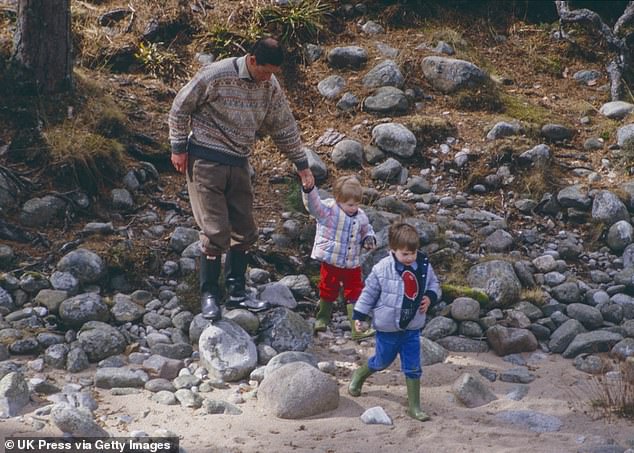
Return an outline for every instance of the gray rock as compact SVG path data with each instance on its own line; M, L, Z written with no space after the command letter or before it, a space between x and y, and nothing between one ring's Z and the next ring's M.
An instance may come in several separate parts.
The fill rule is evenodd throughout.
M89 368L90 364L86 352L82 348L78 347L72 347L67 355L66 364L66 370L72 373L79 372Z
M522 128L520 124L516 122L511 123L507 122L497 122L493 127L487 134L486 137L487 140L495 140L509 136L518 135L522 132Z
M116 387L122 387L143 388L150 377L142 370L134 370L127 368L113 368L105 367L97 369L94 379L94 386L101 388L110 389Z
M414 134L408 129L400 123L386 123L375 126L372 131L373 142L382 150L396 155L400 157L412 157L417 143Z
M634 108L634 104L629 103L622 101L611 101L613 102L608 102L602 105L599 111L601 114L611 119L622 119L630 113Z
M361 31L366 34L370 35L374 35L381 34L385 33L385 29L378 23L374 21L370 20L369 20L361 27Z
M375 406L364 411L360 418L364 424L378 424L391 426L393 423L389 416L381 406Z
M96 362L110 356L122 353L125 350L127 343L124 335L115 328L108 324L96 321L91 321L84 324L78 334L78 339L79 343L91 362Z
M199 231L191 228L181 227L176 227L170 238L170 248L178 253L182 252L188 246L198 241L199 239Z
M4 418L13 417L19 414L20 410L29 403L30 392L28 386L22 374L17 372L10 372L0 379L0 418Z
M467 61L435 56L432 56L422 59L422 68L423 74L429 83L436 89L444 93L450 93L464 88L481 86L489 79L488 75L477 66Z
M432 365L438 363L443 363L448 355L448 351L437 343L430 340L422 336L420 337L421 353L421 366L424 367Z
M384 162L372 169L371 176L373 180L385 183L398 183L403 179L403 175L406 171L400 162L391 157Z
M634 357L634 338L625 338L619 342L611 349L610 354L613 357L615 357L624 362L628 357Z
M271 282L263 286L259 295L259 299L269 302L272 307L284 307L292 310L297 307L297 302L290 288L286 285L279 282Z
M617 343L623 339L622 335L616 333L603 330L597 331L578 334L562 354L564 358L573 358L582 353L593 352L607 352Z
M134 202L133 198L131 194L127 189L123 188L116 188L111 190L111 204L113 209L123 211L131 211L134 207Z
M585 353L587 354L581 354L575 357L573 364L576 369L583 372L596 375L605 373L608 367L600 357L596 355Z
M595 70L579 70L573 74L573 78L576 82L586 84L589 82L595 81L600 78L601 74Z
M556 286L551 289L551 296L559 302L566 304L570 304L580 302L582 301L582 295L581 291L577 282L565 282L561 284Z
M81 248L70 252L59 260L57 264L57 270L63 272L68 272L78 279L80 283L84 285L99 282L106 274L107 269L104 262L98 255L91 251Z
M565 126L558 124L546 124L541 128L541 133L543 137L552 142L561 142L566 140L570 140L574 134L573 130Z
M566 307L566 313L570 318L578 320L586 329L591 330L597 329L603 325L603 318L599 309L591 306L579 303L572 303Z
M527 367L522 366L515 368L501 371L499 375L499 379L504 382L516 383L527 384L535 380L536 376L528 371Z
M373 88L386 86L390 86L400 88L403 86L405 80L397 63L392 60L383 60L369 71L363 78L362 82L365 88Z
M471 298L467 297L458 297L450 304L451 316L454 320L459 321L464 321L468 320L475 321L479 320L480 305L477 301Z
M507 328L500 325L497 325L490 328L486 331L487 340L489 345L497 355L502 356L515 353L528 352L536 350L538 346L537 340L532 332L526 329L511 328Z
M550 148L544 144L540 144L520 154L519 159L522 161L534 164L544 162L549 160L551 156Z
M318 154L308 147L303 147L304 150L308 159L308 164L315 178L318 182L326 179L328 175L328 169L326 165Z
M175 405L179 404L177 399L173 392L165 390L161 390L151 395L150 399L160 404L167 405Z
M317 86L319 93L324 97L328 99L335 99L344 89L346 85L345 81L342 76L336 75L331 75L324 79L319 82Z
M55 219L62 216L66 208L66 203L62 198L54 196L48 195L41 198L33 198L26 201L22 207L20 214L20 223L28 227L40 227L48 224Z
M358 97L354 93L350 92L345 92L342 96L338 102L337 101L336 107L340 110L344 112L351 112L355 110L358 106L360 101Z
M378 115L397 114L408 112L410 106L409 101L405 93L396 87L386 86L377 88L370 96L366 97L363 103L364 110Z
M586 331L586 330L580 322L575 319L569 319L557 328L552 334L548 346L551 351L555 353L563 353L577 335Z
M260 333L258 337L259 342L269 345L279 352L290 351L305 351L312 343L313 332L310 324L298 314L283 307L279 307L268 311L262 319Z
M573 208L581 210L588 210L592 204L592 199L588 196L587 189L583 186L578 184L574 185L568 186L559 191L557 195L557 200L560 205L565 208Z
M303 362L294 362L285 365L269 375L261 384L258 390L258 403L263 405L266 411L280 418L289 419L298 419L323 413L337 408L339 404L339 390L337 382L328 375L320 371L316 368Z
M482 288L489 296L491 305L490 308L501 307L506 307L517 301L520 293L521 285L515 273L512 265L506 261L496 260L485 262L473 266L469 271L467 277L467 282L471 287Z
M542 433L547 432L555 432L559 431L563 423L559 418L533 411L527 410L519 410L515 411L503 411L496 414L495 418L500 421L511 424L516 427L534 432Z
M129 296L124 294L116 294L114 297L114 304L112 307L111 311L114 318L118 323L134 322L140 319L145 314L145 308L133 302Z
M422 331L421 335L430 340L435 341L447 336L452 335L456 332L458 327L456 322L452 319L441 316L436 316L427 323Z
M69 352L69 347L65 344L55 344L48 347L45 351L44 356L44 360L47 365L53 368L58 369L64 369L66 365L67 356Z
M629 221L629 215L626 207L616 194L606 190L599 190L594 197L592 207L592 216L593 220L604 223L609 226L621 220Z
M497 399L495 395L480 379L468 373L464 373L452 384L452 392L463 405L469 408L479 407L487 404Z
M610 249L616 253L621 253L626 247L634 242L634 228L627 220L620 220L613 224L609 229L606 242Z
M363 146L359 141L344 139L336 144L331 154L331 158L336 167L340 168L361 167L363 163Z
M327 55L327 60L329 65L334 68L347 68L358 69L364 66L368 59L368 54L366 50L357 46L349 46L345 47L336 47L330 50Z
M157 355L152 355L144 360L142 364L144 370L147 371L150 376L158 378L171 380L178 376L179 371L183 368L184 364L183 360L173 359Z
M484 249L491 253L502 253L511 250L514 244L514 240L511 234L504 230L498 229L491 234L483 241L482 245Z
M110 314L107 306L103 301L102 297L96 293L83 293L63 301L59 307L59 313L60 317L64 322L73 327L80 327L85 323L91 321L108 321Z
M70 434L75 437L95 437L106 438L110 435L94 421L90 412L84 409L78 409L64 403L60 403L54 405L51 411L51 420L62 432Z
M80 284L78 279L72 274L68 272L55 271L50 277L49 280L53 288L57 290L65 292L70 296L76 295L78 293Z
M488 352L489 348L485 341L478 340L471 338L467 338L455 336L447 336L437 340L437 343L448 350L454 352L473 352L475 353Z
M285 351L272 358L267 365L264 371L264 376L265 378L275 371L288 363L297 362L304 362L318 369L318 360L313 354L297 351Z
M208 371L211 376L230 382L246 378L257 365L257 352L256 347L248 333L235 323L225 320L221 320L207 327L200 336L199 343L200 364Z

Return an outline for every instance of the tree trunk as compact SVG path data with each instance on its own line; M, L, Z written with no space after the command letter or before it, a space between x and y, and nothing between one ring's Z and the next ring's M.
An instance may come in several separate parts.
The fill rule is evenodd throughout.
M17 26L14 38L14 59L22 65L32 76L38 88L39 92L48 94L72 90L71 24L70 0L19 0Z

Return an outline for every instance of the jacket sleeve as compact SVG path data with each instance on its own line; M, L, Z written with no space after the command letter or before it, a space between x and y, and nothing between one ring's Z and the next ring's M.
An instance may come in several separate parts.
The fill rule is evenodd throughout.
M374 268L370 273L365 282L365 285L359 298L354 306L354 312L353 319L365 319L374 308L376 305L381 295L381 288L379 280ZM359 314L364 315L355 318Z
M200 108L207 98L207 93L209 82L202 72L199 72L179 91L174 100L168 116L169 137L172 153L178 154L186 152L187 141L190 130L190 125L191 115Z
M260 132L271 137L278 149L290 159L294 163L298 170L303 170L308 168L308 160L301 141L300 132L287 100L276 78L272 75L271 82L273 85L273 92L272 99L262 126Z
M302 198L305 206L308 211L311 215L317 219L321 220L327 218L330 213L330 208L325 204L321 200L317 186L315 186L307 193L302 190Z
M366 215L366 222L362 225L360 233L361 233L361 244L364 244L365 240L369 238L373 238L376 244L376 241L375 234L373 229Z
M429 264L427 274L426 287L424 295L428 296L430 299L432 307L434 305L439 301L442 294L441 288L439 280L436 275L431 264Z

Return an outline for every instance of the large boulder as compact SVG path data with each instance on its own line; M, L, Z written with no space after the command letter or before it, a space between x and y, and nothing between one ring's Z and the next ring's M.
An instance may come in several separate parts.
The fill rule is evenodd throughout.
M284 419L297 419L312 416L336 409L339 404L339 387L337 383L331 376L304 362L292 362L281 367L265 377L258 390L258 402L264 406L267 412Z
M236 381L248 377L257 365L257 349L249 334L237 324L227 320L221 320L206 327L200 336L199 345L200 363L213 377L227 381Z
M493 260L487 262L481 263L474 266L468 271L467 280L469 286L483 289L490 298L490 308L497 307L506 307L518 301L520 294L521 284L517 276L511 263L500 260Z

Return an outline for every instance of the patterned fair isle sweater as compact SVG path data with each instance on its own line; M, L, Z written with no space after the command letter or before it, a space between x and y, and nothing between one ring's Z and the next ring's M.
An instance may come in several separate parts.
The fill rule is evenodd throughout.
M277 147L294 163L299 171L308 167L307 157L303 149L298 127L277 79L272 75L269 81L259 82L253 81L246 67L246 57L225 59L204 67L178 92L168 116L169 134L172 152L177 154L189 151L199 157L224 163L245 162L251 153L258 135L270 135Z

